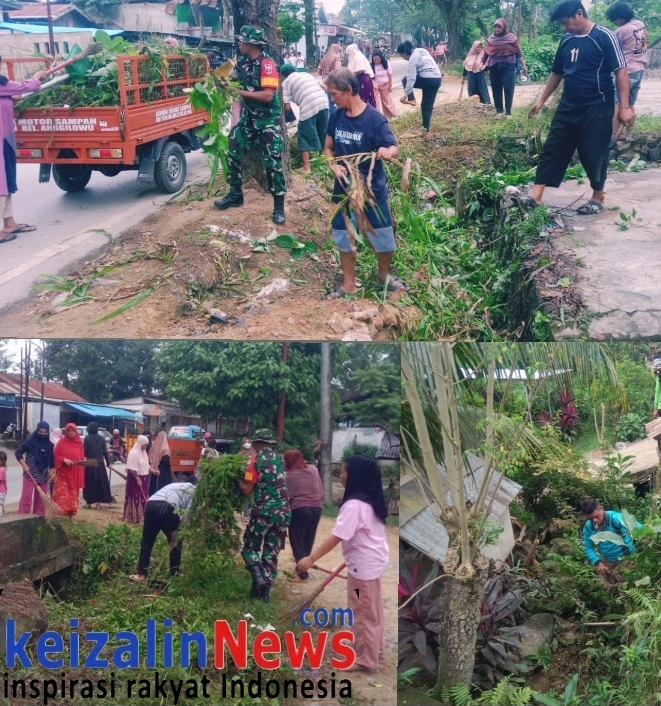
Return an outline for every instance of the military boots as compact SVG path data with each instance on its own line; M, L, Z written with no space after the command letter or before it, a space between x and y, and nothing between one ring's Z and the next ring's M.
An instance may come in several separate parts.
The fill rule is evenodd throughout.
M284 224L286 220L284 207L285 195L274 195L274 208L273 219L276 224L280 225Z
M225 210L229 208L243 206L244 202L243 191L231 191L222 198L215 201L213 205L220 210Z

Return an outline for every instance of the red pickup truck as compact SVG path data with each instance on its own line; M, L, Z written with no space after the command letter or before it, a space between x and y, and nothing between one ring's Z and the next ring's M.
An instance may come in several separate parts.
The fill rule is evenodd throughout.
M127 170L138 170L138 182L155 183L164 193L175 193L183 187L187 171L185 153L199 149L203 143L196 130L210 120L208 113L192 106L185 91L204 79L209 67L206 55L187 57L176 55L163 58L160 81L152 81L153 71L147 71L149 61L153 65L153 58L145 55L118 56L119 95L114 106L84 107L27 108L15 111L17 163L41 163L39 182L48 182L52 168L55 183L66 192L80 191L86 187L94 170L110 177ZM19 80L43 67L43 59L5 59L9 79Z

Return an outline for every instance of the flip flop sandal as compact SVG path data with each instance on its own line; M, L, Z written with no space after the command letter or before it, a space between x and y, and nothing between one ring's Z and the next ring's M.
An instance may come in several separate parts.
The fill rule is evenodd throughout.
M593 200L589 200L584 204L575 210L578 215L593 215L602 211L604 211L604 205L599 202Z
M18 234L36 231L37 227L32 225L26 224L20 224L10 232Z
M359 293L348 293L344 290L342 286L337 286L331 290L326 294L323 297L324 300L336 300L344 298L351 299L357 297Z
M1 231L0 234L1 236L3 232L5 236L0 238L0 244L13 241L17 239L18 236L13 232Z
M542 205L535 201L531 196L527 195L523 195L519 196L515 196L515 200L520 206L533 209L538 208Z
M387 286L387 291L394 292L399 291L403 291L408 292L409 288L404 281L396 277L388 276L387 285L384 285L384 283L380 283L380 287Z

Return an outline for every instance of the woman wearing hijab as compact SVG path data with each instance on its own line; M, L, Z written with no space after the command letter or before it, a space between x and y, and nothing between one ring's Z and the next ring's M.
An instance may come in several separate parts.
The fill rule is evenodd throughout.
M134 446L128 453L126 465L127 478L123 520L135 524L141 524L144 516L145 507L148 497L150 474L158 475L158 471L151 468L147 450L149 439L144 435L139 435Z
M483 43L479 40L474 42L464 62L464 66L463 77L467 79L469 97L476 95L479 96L480 104L490 104L491 102L486 81L485 66L482 60L484 53Z
M393 74L392 69L387 60L383 51L378 49L373 52L371 65L375 73L374 82L377 92L378 103L380 104L378 109L389 119L397 117L398 113L392 95L392 88Z
M14 102L13 97L27 93L38 92L41 88L41 81L47 77L46 71L39 71L30 79L18 82L9 80L6 76L0 76L0 139L2 143L0 147L0 210L4 221L2 230L0 234L0 244L11 241L16 239L18 234L37 230L35 225L19 224L13 218L12 195L17 189L16 151L14 108Z
M85 467L85 478L83 496L86 503L85 509L91 509L93 505L98 510L101 503L108 504L113 504L108 475L105 469L111 465L105 438L98 433L98 422L90 422L86 428L88 433L84 438L84 446L85 458L89 460L94 459L98 462L96 467Z
M85 471L83 466L75 464L85 458L84 446L76 425L70 422L65 427L63 436L56 445L54 451L55 465L54 493L53 498L57 505L71 517L77 514L80 490L85 487Z
M59 440L63 437L63 433L62 429L58 428L54 428L50 434L50 440L54 447L57 447ZM54 487L54 479L49 482L49 494L51 498L53 497Z
M321 558L330 552L341 542L343 555L348 567L348 605L354 615L354 649L356 653L356 663L346 671L361 671L376 672L379 666L380 652L385 646L384 616L381 579L389 559L389 549L385 529L388 511L382 484L381 470L376 460L360 456L353 456L346 460L341 471L341 481L345 489L343 503L332 534L309 556L299 561L296 568L300 572L308 571Z
M158 473L152 473L149 478L149 488L148 497L150 497L159 490L165 486L173 482L171 462L171 452L165 431L161 431L156 437L148 454L150 468L158 471Z
M289 528L289 539L296 563L310 554L313 548L318 526L322 512L324 493L320 475L316 466L306 464L302 453L298 450L291 450L284 453L288 493L290 503L291 517ZM305 581L309 579L308 571L297 572L300 580Z
M45 515L45 508L40 495L36 492L35 483L39 486L44 493L48 493L48 482L54 472L55 463L52 443L50 439L50 429L48 423L40 420L36 429L15 452L15 456L23 470L23 487L18 510L19 514L30 514Z
M318 70L322 79L322 83L325 89L326 80L333 71L342 67L342 49L339 44L334 43L329 46L327 51L320 63ZM336 108L330 93L327 91L329 106L329 118Z
M488 39L481 62L485 63L490 76L493 98L497 113L497 117L503 117L503 109L505 118L512 118L511 113L513 101L517 61L521 61L522 67L526 70L525 62L517 36L509 30L509 24L505 18L499 18L494 24L494 32Z
M355 74L359 81L359 96L364 101L375 108L377 108L375 91L373 79L374 77L374 72L368 60L360 50L356 44L351 44L346 47L346 52L348 59L348 69Z

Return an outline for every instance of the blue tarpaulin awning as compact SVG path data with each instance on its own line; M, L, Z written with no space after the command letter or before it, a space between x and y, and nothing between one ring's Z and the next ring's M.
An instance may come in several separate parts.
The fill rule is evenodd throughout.
M35 24L12 22L0 22L0 29L9 30L30 34L48 34L48 26L44 24ZM55 34L62 33L71 33L86 32L94 35L100 30L97 28L81 28L53 26L53 31ZM124 30L119 30L103 29L110 36L114 36L122 33Z
M66 405L86 415L93 417L100 417L124 419L139 421L143 419L143 415L116 407L103 405L75 403L67 402Z

